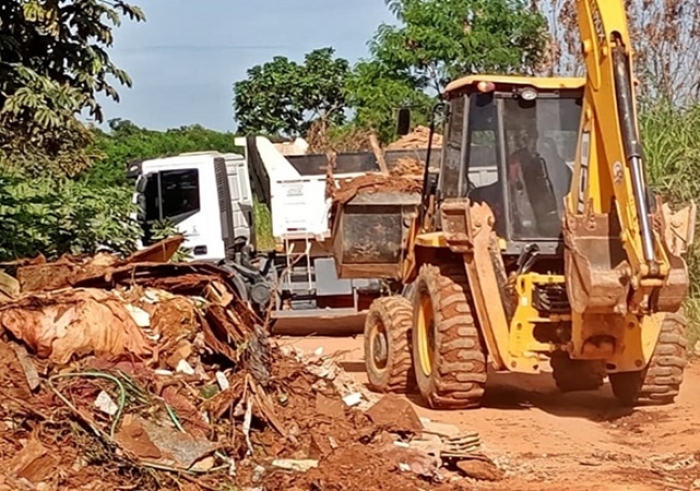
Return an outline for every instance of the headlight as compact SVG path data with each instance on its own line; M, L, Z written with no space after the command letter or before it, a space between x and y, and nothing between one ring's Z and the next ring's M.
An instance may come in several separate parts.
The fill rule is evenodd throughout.
M530 101L535 100L537 97L537 91L533 88L528 87L528 88L523 89L520 93L520 97L521 96L523 100Z

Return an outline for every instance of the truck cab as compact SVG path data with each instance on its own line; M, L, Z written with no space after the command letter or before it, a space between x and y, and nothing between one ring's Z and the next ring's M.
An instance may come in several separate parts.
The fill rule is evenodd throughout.
M137 177L133 201L139 208L137 219L144 230L143 247L153 242L153 227L159 222L170 221L185 237L184 246L191 249L194 260L221 262L227 258L225 243L229 237L248 240L251 235L252 209L252 199L250 182L245 157L236 153L223 154L216 152L183 153L177 156L147 160L133 164L130 172ZM222 217L222 209L231 209L230 221Z

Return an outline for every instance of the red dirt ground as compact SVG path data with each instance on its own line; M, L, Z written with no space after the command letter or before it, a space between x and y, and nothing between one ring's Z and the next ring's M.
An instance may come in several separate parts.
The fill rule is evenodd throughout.
M506 472L506 479L497 483L470 482L470 489L502 491L536 491L544 489L558 491L603 490L607 491L700 490L700 365L696 361L688 367L681 394L674 405L627 410L618 406L608 386L598 391L562 394L557 391L549 373L533 376L514 374L494 374L490 376L483 408L467 411L432 411L423 407L419 397L409 396L420 416L480 432L485 452ZM310 352L322 345L325 354L339 353L342 365L360 381L365 382L361 335L354 338L280 338L280 344L291 344Z

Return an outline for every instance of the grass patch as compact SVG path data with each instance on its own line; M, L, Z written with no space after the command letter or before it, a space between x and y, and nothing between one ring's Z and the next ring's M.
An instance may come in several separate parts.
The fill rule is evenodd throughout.
M691 297L686 301L685 310L689 322L687 334L688 338L688 350L689 354L694 355L696 345L700 340L700 324L697 319L700 319L700 298L696 297Z
M641 111L640 126L645 154L645 162L649 179L657 192L673 205L680 208L692 199L697 200L700 195L700 104L687 108L678 108L662 102L644 106ZM696 243L687 256L690 279L690 296L686 302L685 311L689 321L688 332L690 353L700 338L700 247Z
M271 210L268 205L259 201L257 197L253 196L253 216L255 236L255 247L258 251L267 252L275 249L275 240L273 235Z

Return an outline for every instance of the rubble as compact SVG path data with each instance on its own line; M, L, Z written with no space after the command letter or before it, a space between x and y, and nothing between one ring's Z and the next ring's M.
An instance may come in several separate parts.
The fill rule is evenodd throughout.
M504 472L500 469L491 461L487 459L480 459L477 458L458 461L456 465L463 474L474 479L489 481L501 481L504 477Z
M427 148L430 140L430 128L423 126L417 126L413 131L403 136L386 147L391 150ZM442 135L436 133L433 135L432 144L433 148L437 148L441 147L443 143L443 139Z
M395 177L411 177L422 182L425 169L425 164L418 159L405 157L400 157L396 162L390 172L390 176Z
M141 357L148 353L148 344L144 334L135 323L129 313L113 294L98 289L72 289L45 294L30 294L0 305L0 325L25 344L41 358L46 358L53 363L61 365L66 364L74 357L95 354L99 356L130 354Z
M387 192L410 193L420 193L422 190L422 180L413 179L409 176L395 176L389 175L368 173L351 179L339 180L337 187L333 189L331 197L334 203L343 204L348 202L359 193L372 193Z
M413 434L421 434L424 429L423 425L421 421L413 408L407 400L392 394L385 396L365 412L373 422L384 430L396 433Z
M307 356L269 341L265 324L236 296L226 271L205 263L166 263L169 248L161 244L138 260L61 258L59 264L25 261L12 264L18 271L30 267L14 289L11 274L3 280L0 310L0 455L11 456L0 460L0 489L57 490L132 489L197 491L215 489L441 489L440 459L448 441L420 431L424 426L397 398L380 399L355 381L321 350ZM380 415L394 408L409 419L392 426ZM46 280L39 273L52 275L57 271L68 272Z

